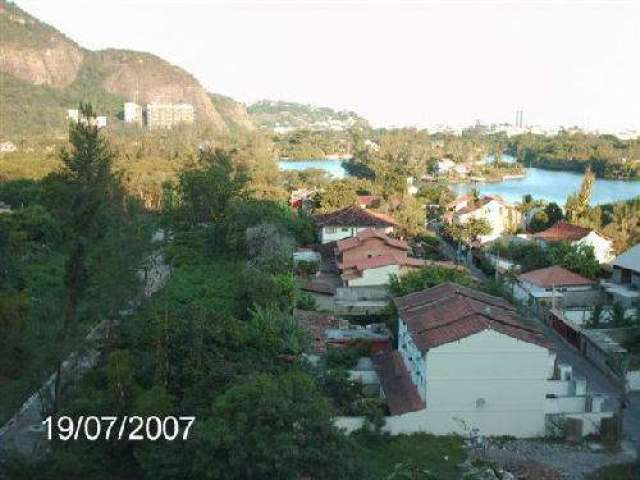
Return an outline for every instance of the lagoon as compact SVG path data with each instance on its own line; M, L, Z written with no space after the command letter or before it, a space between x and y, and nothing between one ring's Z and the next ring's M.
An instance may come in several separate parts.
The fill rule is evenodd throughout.
M291 170L295 171L299 171L307 169L315 169L324 170L330 174L333 178L344 178L347 174L345 170L342 166L342 160L338 159L312 159L308 160L279 160L279 169L283 171Z
M563 206L569 194L579 190L583 178L582 174L573 172L549 170L534 168L526 168L527 173L526 178L510 179L499 182L479 184L475 185L481 194L496 194L500 195L509 202L520 202L525 194L530 194L536 199L541 199L551 202L555 202ZM597 179L594 186L590 205L596 205L624 200L640 196L640 181L632 181ZM456 193L466 193L475 186L471 184L456 184L451 186Z
M497 194L511 202L520 202L525 194L530 194L535 198L557 203L563 206L569 194L578 190L584 175L573 172L548 170L536 168L526 168L527 174L525 178L511 179L493 183L465 184L451 184L452 189L459 194L467 192L475 186L481 194ZM594 186L591 205L595 205L630 199L640 195L640 180L630 181L597 179ZM280 170L301 170L312 168L325 170L335 178L342 178L346 176L341 160L331 159L319 159L304 161L279 161ZM512 159L505 154L502 160L509 161Z

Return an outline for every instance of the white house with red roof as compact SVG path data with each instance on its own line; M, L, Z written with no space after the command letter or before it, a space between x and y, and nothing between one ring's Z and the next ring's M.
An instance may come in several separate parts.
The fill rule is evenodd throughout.
M479 219L486 220L491 228L490 234L479 236L480 243L485 243L494 240L516 228L520 222L521 215L515 206L507 202L499 196L483 196L477 199L472 194L468 194L459 197L449 204L449 213L444 218L450 223L466 224L471 219Z
M378 230L372 229L366 229L359 232L354 236L344 239L337 242L334 250L336 267L342 272L341 277L346 287L355 287L387 285L391 275L400 276L413 269L424 266L424 261L408 257L409 245L404 241L393 238Z
M369 229L373 229L388 234L392 233L396 224L395 220L391 217L385 214L353 205L340 210L324 214L316 215L315 220L320 240L323 244L351 237L364 230Z
M444 283L429 289L393 299L398 312L398 349L371 357L379 378L383 396L391 414L386 419L384 430L392 434L423 432L435 434L466 434L475 429L480 435L507 435L525 438L545 435L550 419L560 416L583 420L583 435L597 432L602 418L610 418L614 413L602 411L602 402L588 399L585 379L573 377L571 366L558 363L554 352L549 349L542 333L520 322L515 308L506 300L452 283ZM362 423L356 417L345 417L337 422L339 426L352 430Z
M559 308L577 306L594 306L599 298L599 292L597 282L557 265L531 271L519 275L513 289L514 299L524 303L545 303L549 306L554 306Z
M342 273L341 276L345 286L350 287L376 286L381 285L388 285L390 280L391 275L401 276L412 270L423 267L426 263L420 259L390 255L380 255L369 258L359 260L346 264L341 264Z
M614 258L613 241L609 238L593 229L561 221L546 230L534 234L533 239L542 245L546 245L564 241L574 245L587 245L593 247L595 256L599 263L603 264L611 262Z

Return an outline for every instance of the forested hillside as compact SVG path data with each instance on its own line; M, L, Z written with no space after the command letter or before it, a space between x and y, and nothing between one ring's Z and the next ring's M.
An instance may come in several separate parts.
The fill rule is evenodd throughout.
M277 128L286 129L336 130L345 130L354 126L369 127L368 122L356 113L351 111L339 111L326 107L318 107L312 105L283 101L262 100L249 106L247 110L258 127L272 130Z

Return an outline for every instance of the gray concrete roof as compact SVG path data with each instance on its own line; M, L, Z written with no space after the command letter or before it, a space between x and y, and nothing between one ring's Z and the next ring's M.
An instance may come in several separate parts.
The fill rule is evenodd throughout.
M612 262L612 266L617 266L621 268L632 270L640 272L640 244L637 244L621 254Z

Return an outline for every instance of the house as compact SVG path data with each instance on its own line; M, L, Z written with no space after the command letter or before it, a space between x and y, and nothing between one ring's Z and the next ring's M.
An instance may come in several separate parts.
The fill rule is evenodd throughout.
M438 161L436 166L437 172L440 175L447 175L455 166L456 165L454 161L448 158L444 158L439 161Z
M499 196L483 196L476 199L471 193L458 198L449 204L450 211L444 218L451 223L465 224L471 219L482 219L487 221L491 229L490 234L479 236L478 241L483 244L496 239L516 228L520 220L520 213L515 206L505 201Z
M409 248L408 244L404 241L393 238L381 231L369 228L358 232L355 236L344 239L337 242L334 250L336 258L336 263L340 269L342 264L352 264L359 260L385 255L403 258L407 258Z
M627 310L637 307L640 302L640 244L632 247L617 257L612 263L612 274L609 282L602 282L602 286L607 294L611 303L617 303Z
M406 242L392 238L382 232L372 229L366 229L349 238L338 241L334 250L335 254L336 264L342 273L341 277L346 287L387 285L389 281L389 276L393 274L399 276L413 269L424 266L424 261L408 257L409 246Z
M534 304L538 306L556 307L558 308L584 306L593 306L597 304L600 296L596 281L587 278L556 265L549 267L531 271L519 275L513 289L514 299L527 304Z
M602 401L588 401L586 380L574 377L571 366L557 363L555 353L550 351L541 333L521 323L513 306L503 299L451 283L444 283L429 289L393 299L398 311L398 349L371 357L379 378L383 396L392 415L385 418L384 430L392 434L426 432L439 435L452 433L465 434L474 431L481 435L508 435L527 438L544 435L552 420L560 416L579 419L583 425L582 434L595 433L602 418L610 418L614 413L602 411ZM356 417L341 417L335 423L351 432L363 423Z
M1 201L0 202L0 214L5 213L10 213L11 211L11 207L7 204Z
M613 261L613 241L592 229L560 221L548 229L534 234L532 238L543 246L564 241L568 242L572 245L587 245L593 247L595 256L599 263L604 264Z
M312 207L317 190L315 189L300 188L293 190L290 194L289 200L289 204L292 208L297 209L301 209L308 210Z
M376 195L358 195L356 201L357 205L363 208L375 208L379 207L383 197Z
M455 173L459 176L468 176L472 169L470 165L466 164L456 164L453 169Z
M359 287L387 285L391 275L401 276L414 269L423 267L426 263L422 260L408 257L399 257L391 255L380 255L372 257L342 264L342 273L341 277L346 287Z
M394 219L384 214L368 209L363 209L354 205L326 214L317 215L315 219L319 232L319 237L322 244L351 237L364 230L372 228L387 234L392 233L396 223Z

